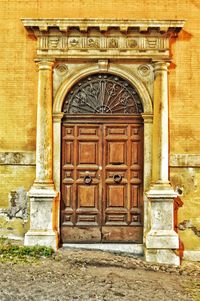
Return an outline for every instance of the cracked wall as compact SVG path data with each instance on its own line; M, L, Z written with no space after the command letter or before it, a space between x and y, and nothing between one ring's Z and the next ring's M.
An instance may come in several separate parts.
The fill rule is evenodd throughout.
M178 231L181 239L184 245L185 250L200 250L200 168L195 168L189 167L191 168L171 168L171 182L175 190L179 191L179 196L183 202L183 206L178 210Z

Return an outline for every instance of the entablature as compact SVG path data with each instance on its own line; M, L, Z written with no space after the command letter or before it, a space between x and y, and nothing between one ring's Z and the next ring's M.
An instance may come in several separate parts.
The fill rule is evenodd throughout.
M37 38L37 57L67 58L85 58L89 59L98 58L119 58L132 59L136 58L145 59L170 59L170 37L176 37L184 24L184 20L142 20L138 21L134 20L116 19L66 19L22 19L22 22L26 29Z

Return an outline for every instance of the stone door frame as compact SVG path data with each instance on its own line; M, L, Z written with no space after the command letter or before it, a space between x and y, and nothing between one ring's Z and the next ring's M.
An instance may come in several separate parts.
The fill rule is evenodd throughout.
M177 264L181 262L174 251L179 247L178 235L174 232L173 201L176 194L169 183L168 166L168 68L171 58L170 39L176 36L183 26L184 21L142 21L106 19L23 19L22 21L28 32L36 37L37 41L38 89L37 120L36 173L36 179L29 193L30 199L30 229L25 236L25 245L32 245L38 244L51 246L56 250L59 242L59 212L60 178L61 134L62 106L64 98L74 84L85 76L96 73L106 72L118 75L129 81L137 90L142 100L144 111L143 115L144 123L144 243L146 260L151 261ZM131 67L138 63L137 70L144 75L148 73L153 74L153 83L151 89ZM60 66L64 71L68 70L69 64L69 70L63 80L56 87L56 80L52 73Z
M58 90L54 100L53 111L53 143L54 147L53 158L53 176L56 190L60 193L60 189L61 161L61 126L63 114L62 111L62 107L64 100L65 96L69 93L72 86L83 78L87 76L101 72L105 72L123 77L124 79L129 81L137 90L141 98L143 106L144 111L142 115L144 122L144 153L143 176L143 189L144 211L144 237L146 237L146 233L150 222L148 219L148 200L145 193L149 188L151 179L152 161L152 139L151 141L152 133L153 111L152 102L151 98L147 90L142 81L137 78L127 69L123 66L112 64L107 65L106 71L97 61L97 63L93 63L89 66L83 66L80 71L80 67L75 68L73 73L67 77Z

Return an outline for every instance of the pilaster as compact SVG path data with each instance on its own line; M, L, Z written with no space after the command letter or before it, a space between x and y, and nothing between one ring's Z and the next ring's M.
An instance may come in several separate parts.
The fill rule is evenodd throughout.
M36 178L29 192L30 202L30 229L25 236L25 245L41 245L50 246L57 250L58 242L58 236L57 232L58 218L56 213L57 209L57 193L54 189L53 176L53 168L52 164L53 160L53 146L52 107L52 88L53 84L52 79L52 75L54 62L46 59L36 60L38 68L38 91L37 114L36 156Z
M179 265L180 263L179 257L175 254L174 250L178 249L179 245L178 235L174 230L174 209L173 204L176 194L173 190L169 182L168 165L168 149L169 145L168 140L168 70L169 62L159 61L154 64L154 112L153 129L152 170L152 185L147 193L147 196L150 202L150 230L147 234L146 239L146 261L154 261L163 263Z
M150 210L150 204L146 194L144 193L149 189L151 182L152 161L152 134L153 118L153 114L142 114L142 115L144 122L144 168L143 179L144 199L144 233L143 237L145 242L147 231L149 230L150 226L150 214L149 216Z
M34 186L39 188L42 187L53 187L52 158L52 148L53 144L52 129L52 91L53 83L52 72L54 61L43 59L35 61L38 67L38 91L37 114L37 126L36 149L36 178L34 182Z

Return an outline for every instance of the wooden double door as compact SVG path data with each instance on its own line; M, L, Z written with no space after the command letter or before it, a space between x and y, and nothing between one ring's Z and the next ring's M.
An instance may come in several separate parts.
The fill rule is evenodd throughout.
M63 243L72 242L82 242L86 243L99 242L126 242L141 243L143 234L143 133L143 121L140 116L90 117L82 117L69 117L62 123L62 163L61 196L61 240Z

